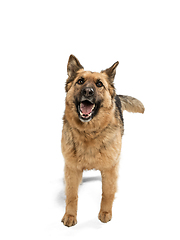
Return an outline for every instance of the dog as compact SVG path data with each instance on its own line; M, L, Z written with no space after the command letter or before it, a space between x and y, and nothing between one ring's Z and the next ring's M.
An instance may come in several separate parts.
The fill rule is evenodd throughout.
M98 217L101 222L105 223L111 220L112 216L112 208L113 202L117 188L118 170L119 160L121 149L122 138L124 131L123 111L144 113L145 109L142 103L135 98L129 96L117 95L114 86L114 79L119 62L114 63L111 67L98 73L98 72L85 71L79 61L74 55L70 55L67 66L67 70L68 76L65 87L66 94L65 109L63 120L63 125L61 145L62 151L65 161L65 167L64 171L65 175L66 209L65 216L61 219L65 226L71 227L77 223L77 213L78 187L81 182L83 170L92 170L90 169L100 170L102 178L102 198L100 211Z

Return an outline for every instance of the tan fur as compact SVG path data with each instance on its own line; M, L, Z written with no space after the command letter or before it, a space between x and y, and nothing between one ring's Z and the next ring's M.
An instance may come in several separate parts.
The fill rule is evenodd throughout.
M62 220L63 224L69 227L75 225L77 222L77 211L78 187L81 181L83 170L97 169L101 171L102 179L102 195L101 208L99 214L99 219L103 222L107 222L111 220L112 216L112 206L117 186L119 158L121 149L121 144L123 132L123 122L119 114L114 98L115 94L115 90L113 86L113 81L115 74L115 69L118 63L115 64L110 68L100 73L94 73L84 70L77 59L71 54L68 64L68 73L69 77L66 83L66 105L64 117L64 121L62 135L62 151L65 161L65 172L66 194L66 212ZM75 104L75 97L80 95L82 87L77 84L77 80L82 77L86 80L86 85L95 87L97 94L97 100L102 102L97 114L90 122L84 122L80 121ZM137 102L132 101L135 106L136 106L135 109L127 104L127 100L122 100L122 109L131 110L136 111L141 109L136 105ZM95 84L98 78L101 80L104 86L103 88L98 88Z
M118 95L118 96L120 99L122 107L122 110L127 110L128 112L139 113L144 113L145 109L143 105L138 99L128 96L122 95Z

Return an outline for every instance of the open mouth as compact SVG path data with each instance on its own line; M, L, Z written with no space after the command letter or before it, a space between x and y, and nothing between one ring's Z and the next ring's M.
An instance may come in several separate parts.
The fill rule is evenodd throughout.
M95 104L87 100L80 102L78 109L79 111L80 116L80 120L85 121L90 121L92 118L93 113L95 108Z

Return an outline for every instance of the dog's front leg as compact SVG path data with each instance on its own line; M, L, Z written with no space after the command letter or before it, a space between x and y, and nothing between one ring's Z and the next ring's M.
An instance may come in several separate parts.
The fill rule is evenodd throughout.
M102 194L101 207L98 218L99 218L99 220L105 223L111 220L112 216L112 207L115 195L117 188L118 169L118 163L115 167L101 171L102 179Z
M65 166L65 176L66 194L66 212L62 220L65 226L71 227L77 223L77 210L78 192L78 188L82 178L82 172L76 169L71 169L67 166Z

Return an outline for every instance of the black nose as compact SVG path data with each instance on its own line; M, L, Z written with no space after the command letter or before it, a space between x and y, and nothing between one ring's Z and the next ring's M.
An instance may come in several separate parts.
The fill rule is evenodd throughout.
M82 92L83 96L86 97L92 97L94 94L94 89L91 87L87 87L83 89Z

